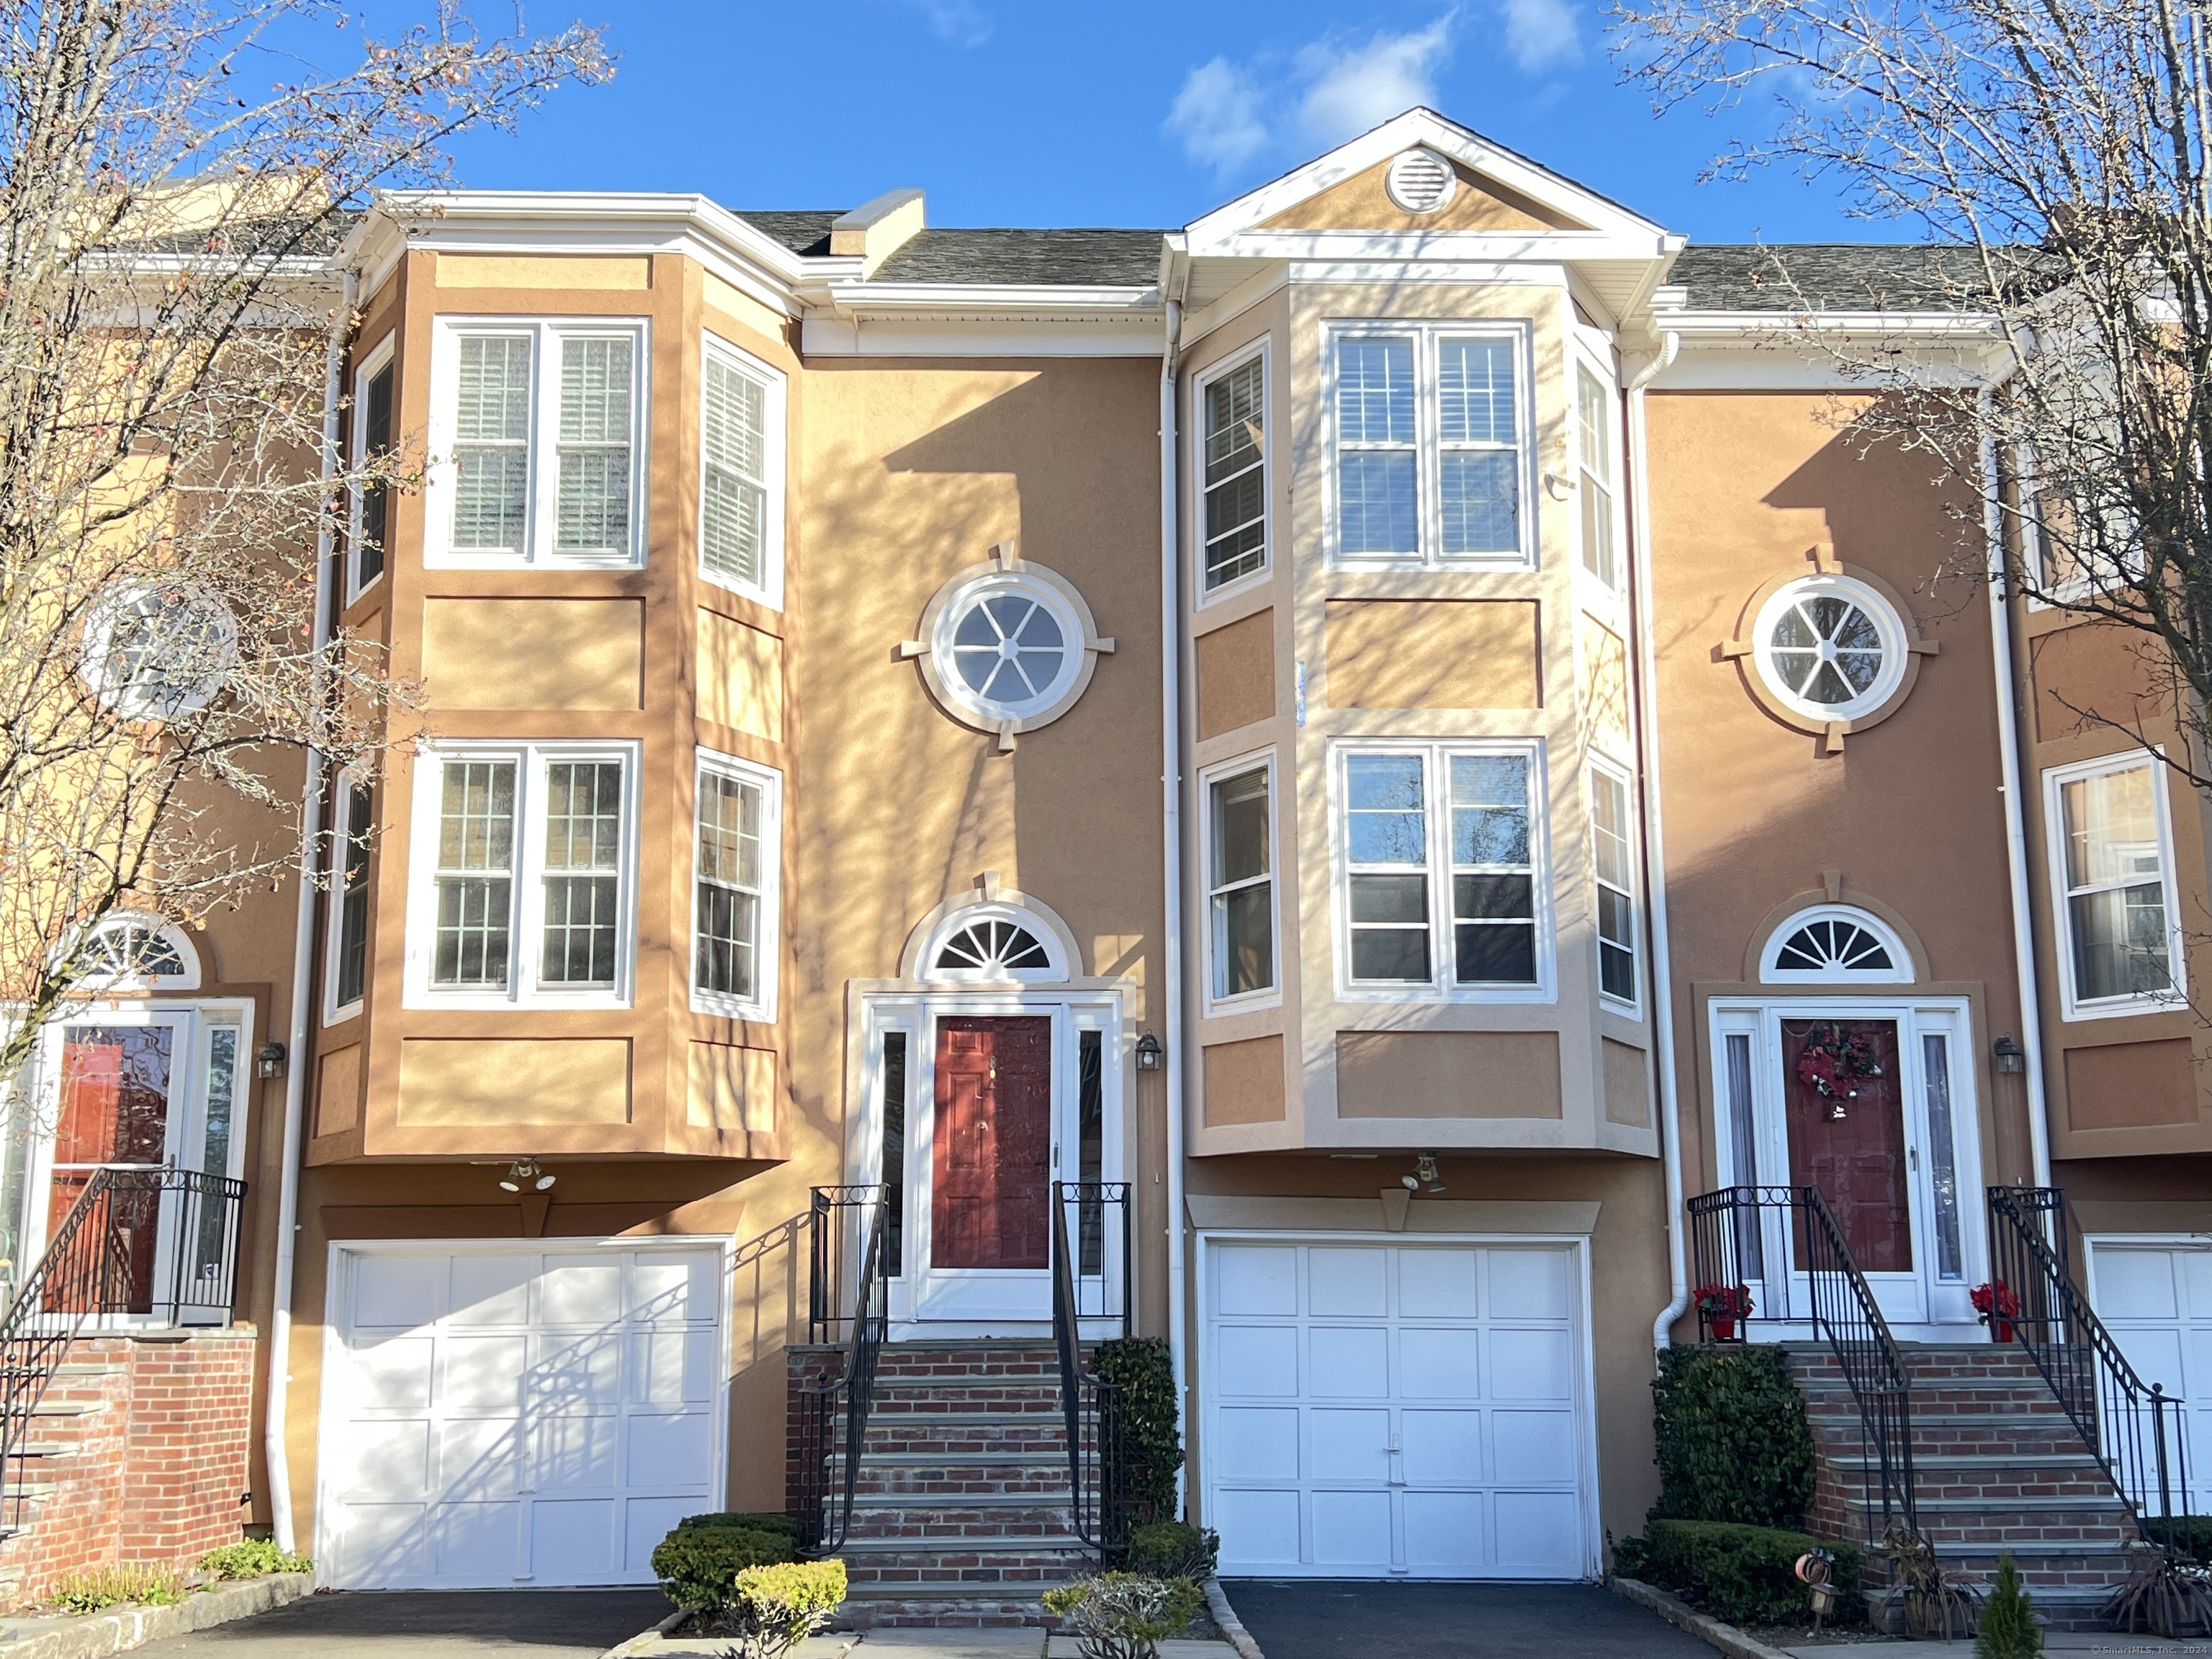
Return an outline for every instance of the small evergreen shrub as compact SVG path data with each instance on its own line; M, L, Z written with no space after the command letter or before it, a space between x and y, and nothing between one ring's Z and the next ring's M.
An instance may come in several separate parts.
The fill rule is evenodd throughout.
M282 1549L269 1539L247 1539L210 1551L198 1563L200 1569L220 1579L240 1579L286 1572L302 1572L313 1571L312 1560Z
M149 1606L174 1605L191 1593L181 1572L173 1566L148 1564L127 1564L68 1575L52 1597L57 1606L72 1613L92 1613L126 1602Z
M1802 1404L1781 1348L1770 1346L1674 1346L1660 1352L1660 1375L1654 1383L1656 1438L1662 1490L1652 1518L1735 1522L1756 1527L1791 1528L1798 1526L1814 1491L1814 1448Z
M1975 1642L1975 1659L2033 1659L2044 1650L2043 1634L2033 1616L2030 1596L2023 1588L2014 1557L2008 1552L2001 1555L1996 1584L1981 1611Z
M845 1599L848 1578L843 1561L834 1559L809 1562L794 1561L744 1568L735 1575L726 1603L714 1620L715 1634L734 1638L735 1645L723 1653L720 1659L781 1659L824 1623Z
M1824 1550L1834 1557L1832 1580L1839 1598L1831 1622L1842 1622L1858 1604L1860 1553L1850 1544L1817 1539L1800 1532L1738 1523L1656 1518L1648 1521L1644 1538L1623 1540L1615 1551L1616 1571L1682 1595L1717 1618L1733 1624L1786 1624L1812 1619L1808 1589L1794 1574L1796 1559L1811 1550Z
M794 1562L797 1554L795 1532L768 1531L730 1523L743 1517L713 1516L691 1516L682 1522L654 1548L650 1563L671 1602L702 1618L713 1619L730 1606L739 1575L750 1569Z
M1202 1593L1188 1578L1157 1578L1133 1572L1109 1571L1075 1583L1048 1589L1042 1597L1045 1611L1073 1626L1083 1659L1158 1659L1158 1643L1181 1634L1203 1603Z
M1130 1537L1126 1565L1129 1571L1159 1578L1186 1578L1200 1583L1215 1573L1220 1541L1216 1531L1174 1521L1162 1521L1134 1529Z
M1130 1520L1137 1526L1174 1517L1176 1476L1184 1461L1173 1373L1167 1344L1152 1338L1122 1338L1098 1344L1092 1358L1092 1368L1103 1380L1120 1386L1126 1413L1124 1439L1124 1487L1130 1506Z
M731 1512L713 1512L684 1517L678 1524L677 1530L732 1528L759 1532L784 1534L792 1539L795 1547L800 1523L795 1517L779 1513Z

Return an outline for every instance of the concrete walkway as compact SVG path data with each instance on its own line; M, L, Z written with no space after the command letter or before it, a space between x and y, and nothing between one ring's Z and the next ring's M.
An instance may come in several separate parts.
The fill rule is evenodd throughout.
M320 1659L483 1659L495 1653L506 1659L592 1659L665 1617L670 1605L657 1589L456 1592L341 1592L313 1595L268 1613L210 1630L146 1644L132 1653L154 1659L289 1659L295 1654Z
M1268 1659L1714 1659L1713 1649L1656 1616L1594 1585L1240 1580L1223 1581L1228 1599Z

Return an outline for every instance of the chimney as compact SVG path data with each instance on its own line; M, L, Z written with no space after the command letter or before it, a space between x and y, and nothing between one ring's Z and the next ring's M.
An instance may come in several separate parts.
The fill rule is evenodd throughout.
M890 191L833 220L830 230L832 256L861 257L863 279L871 278L887 258L925 226L923 191L906 188Z

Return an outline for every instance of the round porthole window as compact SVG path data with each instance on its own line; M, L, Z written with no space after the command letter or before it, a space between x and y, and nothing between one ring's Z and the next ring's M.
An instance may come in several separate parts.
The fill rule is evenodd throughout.
M1753 635L1758 671L1771 696L1799 714L1826 721L1850 721L1883 708L1902 684L1908 659L1908 637L1903 619L1887 599L1870 586L1845 574L1826 573L1785 583L1770 595L1758 614Z
M130 720L174 720L213 702L238 661L238 625L221 597L203 586L144 582L131 583L92 605L84 630L81 670L87 683L109 708Z
M1432 150L1418 147L1402 153L1393 160L1385 175L1386 191L1395 205L1410 213L1425 214L1439 210L1449 203L1455 191L1456 176L1449 162Z
M993 562L963 571L939 590L923 615L921 637L902 646L902 654L919 659L931 691L948 713L966 724L1000 734L1002 748L1011 748L1015 734L1043 726L1071 708L1086 687L1098 653L1112 652L1115 642L1097 634L1088 606L1073 586L1054 572L1011 556L1010 544L997 550Z

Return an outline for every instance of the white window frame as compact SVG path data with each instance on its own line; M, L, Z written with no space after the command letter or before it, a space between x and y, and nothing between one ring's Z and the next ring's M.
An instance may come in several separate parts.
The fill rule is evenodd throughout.
M397 493L386 486L385 538L380 548L381 567L377 575L365 581L359 579L364 493L357 482L349 490L344 578L346 599L349 604L382 581L392 568L391 533ZM368 386L377 375L394 365L398 330L395 327L360 362L354 372L348 448L351 465L357 471L368 459L366 424ZM393 386L393 447L397 446L398 424L398 386L395 370Z
M696 750L694 796L691 815L691 861L685 933L690 1007L696 1012L773 1024L777 1018L780 947L782 775L777 770L701 746ZM698 789L709 776L723 777L756 787L762 790L759 905L755 946L756 994L750 999L703 989L699 984L696 937L699 871Z
M2045 771L2042 775L2045 846L2063 1018L2069 1022L2172 1011L2187 1006L2185 943L2181 927L2166 768L2162 747L2148 751L2135 748ZM2171 985L2164 992L2085 1000L2076 995L2069 886L2065 857L2068 836L2062 793L2065 783L2143 767L2151 771Z
M1597 954L1597 983L1601 1006L1624 1016L1641 1019L1641 988L1645 967L1644 927L1640 885L1639 817L1635 779L1627 769L1592 755L1589 763L1589 785L1593 795L1601 778L1618 786L1623 793L1625 836L1630 885L1623 890L1603 879L1596 851L1596 839L1600 832L1593 799L1588 811L1591 844L1591 873L1594 899L1605 890L1624 893L1628 903L1631 937L1627 946L1635 994L1625 1000L1604 989L1603 956L1607 943L1601 932L1601 916L1594 902L1593 935Z
M1190 443L1188 475L1192 484L1192 567L1194 607L1198 609L1265 584L1273 573L1273 447L1272 402L1274 389L1269 336L1263 337L1207 368L1193 380L1188 427ZM1262 428L1260 467L1261 477L1261 562L1257 568L1210 588L1207 585L1205 463L1206 433L1205 428L1207 389L1215 382L1243 368L1256 358L1261 362Z
M430 1008L629 1008L634 995L637 940L641 745L635 740L516 740L447 741L423 745L413 764L404 1006ZM615 984L574 990L540 983L544 913L544 771L549 762L616 760L623 766L623 845L617 869L619 892ZM517 765L514 848L512 854L508 985L503 989L481 987L438 988L431 982L436 935L436 872L444 763L447 761L514 761Z
M1534 569L1538 568L1540 496L1533 383L1531 327L1525 322L1481 319L1462 322L1373 320L1324 324L1322 333L1325 434L1323 475L1324 545L1328 563L1353 568ZM1362 339L1410 339L1414 344L1414 385L1417 553L1346 553L1341 547L1338 470L1338 347L1342 342ZM1442 550L1440 396L1437 349L1449 338L1507 338L1513 347L1520 545L1517 551L1445 554Z
M703 334L701 359L700 477L696 504L700 580L781 611L783 604L787 441L787 381L784 373L711 331ZM763 391L763 483L764 495L762 526L761 580L750 584L708 568L704 556L705 485L706 472L704 403L706 364L712 360L755 382Z
M432 338L428 465L425 489L425 567L454 568L639 568L644 565L647 537L652 343L649 319L642 317L452 315L435 318ZM636 376L633 403L630 545L623 550L580 554L556 552L553 545L557 516L559 405L556 362L560 341L572 336L606 337L624 335L632 338ZM474 334L528 335L532 338L532 387L525 547L514 553L453 549L450 542L457 482L453 459L460 340Z
M1204 1014L1237 1012L1279 1006L1282 1000L1281 802L1279 792L1275 750L1271 748L1206 767L1199 775L1200 811L1199 867L1203 872L1202 898L1206 962L1202 996ZM1268 866L1266 882L1269 889L1271 983L1267 987L1232 995L1218 994L1223 968L1215 911L1216 896L1225 890L1214 885L1215 837L1213 790L1215 786L1257 769L1266 772Z
M1616 599L1626 592L1627 538L1621 479L1623 475L1622 434L1619 414L1620 393L1614 375L1583 352L1571 354L1569 361L1572 370L1575 447L1572 458L1575 488L1576 534L1575 565L1578 581ZM1610 554L1613 574L1610 580L1590 569L1583 558L1589 527L1585 522L1583 479L1591 475L1584 462L1581 387L1584 374L1598 385L1604 398L1607 424L1605 438L1611 460L1610 477L1598 482L1610 501Z
M374 786L366 786L351 774L340 773L331 793L329 884L325 902L323 1024L329 1026L357 1018L364 1007L366 988L374 968L373 933L367 931L368 918L365 915L363 994L343 1003L337 1000L343 941L345 862L349 836L347 828L353 800L367 793L374 802ZM373 909L374 884L372 869L370 891Z
M1340 1000L1372 1002L1549 1003L1557 1000L1555 927L1549 844L1552 809L1545 741L1541 738L1437 739L1345 738L1330 743L1328 756L1328 832L1337 992ZM1448 759L1454 755L1525 755L1529 760L1531 878L1536 975L1533 984L1455 983L1450 970L1457 957L1451 903L1451 838ZM1345 831L1347 759L1353 755L1413 754L1423 757L1431 975L1428 981L1359 981L1352 977L1349 844Z

